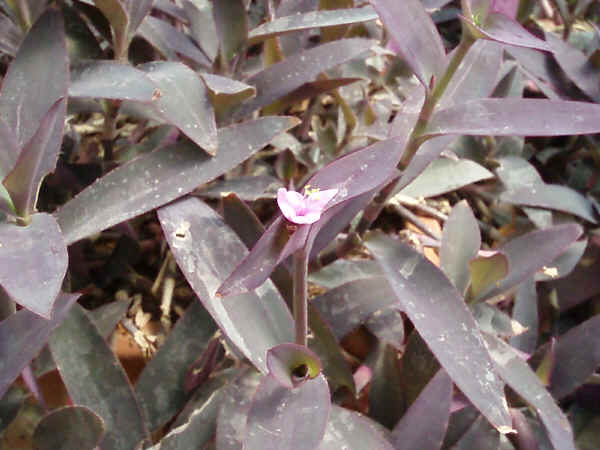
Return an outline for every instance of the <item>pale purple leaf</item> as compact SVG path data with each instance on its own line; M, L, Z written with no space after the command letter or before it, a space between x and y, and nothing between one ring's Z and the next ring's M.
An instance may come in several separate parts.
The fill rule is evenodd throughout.
M365 244L382 268L403 309L440 363L460 389L496 428L504 433L511 430L511 421L503 391L503 385L495 373L493 366L475 322L462 297L440 270L409 246L383 234L373 232Z
M234 118L241 118L260 108L267 106L298 88L307 82L314 81L319 74L359 56L368 51L375 45L375 41L357 38L351 38L328 43L309 50L302 51L287 58L283 61L275 64L243 81L257 89L257 96L242 105L234 114Z
M371 5L360 8L313 11L301 14L295 14L287 16L281 16L273 21L265 23L250 31L248 36L250 45L260 42L274 36L278 36L282 34L305 30L313 28L318 28L358 23L370 21L377 19L378 15Z
M393 0L370 0L377 11L391 38L414 73L422 84L429 89L432 77L439 78L442 74L446 64L446 56L443 43L430 16L425 10L422 3L418 0L404 0L400 2Z
M0 224L0 283L12 299L26 308L48 319L52 317L54 303L59 294L68 264L68 257L66 246L57 223L53 216L46 213L39 213L30 216L31 220L30 224L24 227L9 223Z
M64 321L55 331L50 340L50 348L62 379L73 403L90 408L103 419L105 426L105 434L100 447L107 450L116 450L133 447L149 435L125 372L101 335L81 307L77 305L72 308ZM123 433L124 428L127 432Z
M555 449L575 450L571 426L567 418L550 394L545 388L537 375L530 367L527 362L523 360L513 348L500 339L489 337L486 340L497 369L500 375L514 391L518 393L523 399L533 406L544 424Z
M80 295L62 293L58 297L52 318L48 320L26 309L20 310L0 323L0 398L4 396L11 384L28 364L38 355L48 340L52 332L65 318L70 308Z
M440 449L449 421L453 382L443 369L440 369L436 375L432 378L392 431L392 441L396 447L405 450ZM424 422L423 418L428 418Z
M212 209L196 198L192 197L159 209L158 215L168 243L184 275L199 298L223 331L245 356L249 358L259 370L266 372L266 356L268 349L285 342L293 342L293 328L292 319L287 307L271 283L265 285L257 291L225 298L215 296L217 288L243 257L246 252L246 247L222 221Z
M328 420L331 407L329 388L325 376L321 375L293 389L282 387L274 377L268 375L263 378L254 397L248 414L247 425L247 432L244 442L244 450L312 450L316 448L323 438Z
M581 102L538 99L530 99L508 98L502 99L488 98L469 101L446 108L436 112L429 123L424 135L429 136L448 134L517 136L551 136L585 134L600 133L600 123L597 119L600 114L600 105Z
M42 419L36 427L32 438L36 449L41 450L52 450L60 448L62 450L94 450L101 441L104 433L104 428L102 419L95 413L91 410L83 406L68 406L53 410Z
M20 47L16 57L10 66L3 81L0 99L0 118L16 135L18 145L21 147L31 139L38 129L40 123L49 110L58 100L67 96L68 75L67 64L67 52L62 15L58 10L49 8L39 19L30 30Z
M67 243L72 243L89 235L151 210L188 193L198 186L211 180L230 170L266 145L277 135L296 125L298 119L281 116L263 118L219 129L218 134L220 151L212 158L200 151L193 144L177 144L148 153L114 170L98 180L61 208L56 214Z
M199 146L213 156L217 151L218 141L216 124L213 110L206 87L200 77L193 71L182 63L168 62L151 62L138 67L160 88L160 96L153 102L153 106L158 115L171 124L176 126L187 136Z
M151 102L158 89L150 80L145 73L130 65L108 60L84 60L71 66L71 79L69 90L69 97L84 97L105 98L121 100L133 100L143 102Z

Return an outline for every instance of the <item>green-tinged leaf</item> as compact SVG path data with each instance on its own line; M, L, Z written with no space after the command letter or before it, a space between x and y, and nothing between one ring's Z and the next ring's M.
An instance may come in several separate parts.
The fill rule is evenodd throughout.
M467 185L486 179L493 178L493 174L482 166L470 160L465 159L457 160L442 157L435 160L416 178L407 186L400 191L401 194L415 198L426 198L436 196L459 189Z
M95 5L103 14L108 20L111 26L114 53L117 59L126 58L126 55L129 43L129 18L123 4L120 0L94 0Z
M153 430L158 428L172 418L184 405L188 396L185 390L185 382L187 370L202 353L216 328L208 313L199 302L194 302L187 309L156 354L146 365L135 385L135 392L149 428Z
M5 430L13 421L18 415L25 400L25 392L21 387L14 385L7 392L3 393L0 399L0 438L1 438ZM2 391L5 391L3 387Z
M68 256L66 246L58 225L54 217L46 213L39 213L31 216L29 225L23 227L8 223L0 223L0 284L12 299L31 311L48 319L52 318L54 302L57 300L68 265Z
M159 209L159 218L169 245L180 268L197 295L223 331L245 356L249 358L259 370L266 372L266 356L267 350L281 343L293 341L293 327L291 315L284 302L270 282L254 292L221 298L215 296L215 291L247 251L245 246L209 207L196 198L189 198Z
M234 118L242 118L256 110L267 106L298 88L304 84L315 80L319 74L357 57L371 49L376 41L357 38L351 38L324 44L312 49L303 51L288 57L282 62L275 64L244 81L257 89L257 96L242 105L234 114Z
M65 318L69 310L80 295L62 294L58 297L53 317L49 320L45 319L25 309L20 310L0 323L0 398L2 398L12 383L31 360L39 354L42 348L46 344L51 333Z
M554 448L567 450L571 449L575 450L571 426L567 418L549 393L542 384L538 377L524 360L507 344L499 339L488 337L486 340L500 376L506 381L508 385L526 401L533 406L544 424ZM562 358L561 363L566 361Z
M90 408L103 419L105 427L105 435L100 445L102 449L111 450L131 449L147 436L147 431L133 392L126 375L116 358L82 308L75 305L61 325L55 331L50 340L50 349L73 403Z
M401 54L421 83L427 90L429 86L433 76L436 80L441 76L446 64L446 56L443 43L431 18L419 0L405 0L401 2L394 0L372 0L371 2L377 11L388 32L394 44L399 50Z
M323 438L331 407L329 388L323 374L307 381L293 390L283 387L273 376L269 375L263 378L254 397L248 414L246 435L244 441L244 450L311 450L316 448Z
M511 430L511 422L500 379L495 375L493 366L475 322L461 296L439 269L410 247L380 233L372 233L366 242L367 247L381 266L403 309L446 371L457 385L469 399L486 417L494 427L505 433Z
M120 100L133 100L143 102L151 102L158 89L150 80L146 74L130 65L108 60L82 60L71 66L69 97L83 97L106 98Z
M291 343L284 343L270 349L267 354L267 366L269 370L269 375L273 377L280 385L289 389L293 389L310 379L313 379L320 374L322 367L321 363L317 355L306 347Z
M0 153L0 178L2 181L5 177L12 169L16 163L20 152L20 147L18 146L16 137L13 131L0 119L0 146L3 150Z
M213 109L209 99L208 91L197 74L182 63L168 62L151 62L138 67L147 73L148 78L157 85L160 90L160 95L153 103L156 113L169 123L176 126L194 142L212 155L216 153L218 146L218 138Z
M314 283L329 289L335 288L349 282L361 279L374 277L382 275L381 269L374 261L365 259L352 260L348 259L337 259L337 260L315 272L309 274L309 280Z
M42 15L29 32L19 48L16 58L9 67L2 84L0 99L0 118L15 134L19 147L24 146L34 135L38 129L41 121L55 103L67 95L68 74L67 65L68 60L62 15L59 11L50 8Z
M104 432L102 419L91 410L83 406L70 406L54 410L44 417L36 427L33 437L35 448L41 450L54 450L59 448L62 450L91 450L95 449L102 439Z
M200 151L195 145L182 143L160 149L142 156L114 170L98 180L61 208L56 214L57 219L68 244L158 207L188 193L198 186L219 176L233 168L270 142L273 137L298 124L297 119L289 117L276 117L259 119L219 129L218 134L220 152L212 158Z
M43 118L37 131L23 147L14 167L4 180L3 183L9 193L18 214L23 217L27 217L36 211L36 204L41 183L45 176L54 171L62 141L64 123L66 112L66 99L61 99L54 104Z
M248 32L248 17L242 0L223 0L218 2L213 2L213 14L217 33L219 37L221 58L223 66L228 67L233 58L240 55L240 53L247 44Z
M440 449L448 425L452 395L452 381L443 369L434 376L393 429L392 434L392 441L396 447L405 450Z
M470 270L471 286L470 294L471 298L479 298L482 292L490 290L499 286L501 281L505 279L509 272L509 263L506 255L500 252L488 256L480 256L470 261L469 266Z
M526 329L522 324L512 318L506 313L494 306L484 303L478 303L471 306L471 311L481 331L490 335L501 337L510 337L522 334Z
M246 100L256 95L256 89L252 86L229 78L211 74L204 73L200 74L209 90L213 104L217 114L223 114L231 107L236 106Z
M480 248L481 240L479 226L473 213L466 201L462 201L454 206L447 220L444 225L442 236L440 251L440 267L459 292L464 295L470 283L471 277L470 269L469 265L470 261L476 257Z
M249 44L252 45L272 37L287 33L321 27L327 27L365 22L377 19L378 15L370 5L360 8L312 11L302 14L295 14L288 16L279 17L273 21L264 24L250 31L249 36Z
M507 98L503 99L488 98L468 101L464 103L454 105L436 112L430 121L423 136L432 136L448 134L487 135L507 136L511 135L526 136L550 136L588 134L600 132L600 123L596 120L600 112L600 105L582 102L539 99Z
M342 408L333 404L323 439L316 450L339 450L350 449L356 446L357 444L366 449L389 450L395 449L390 442L389 433L382 426L357 412Z

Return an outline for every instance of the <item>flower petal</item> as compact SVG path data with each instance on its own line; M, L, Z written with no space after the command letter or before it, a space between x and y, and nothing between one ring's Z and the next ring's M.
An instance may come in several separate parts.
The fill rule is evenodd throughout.
M306 206L309 212L322 212L327 204L335 197L339 190L337 189L329 189L327 190L319 191L311 193L306 200Z
M311 224L319 220L321 216L321 212L317 212L308 212L304 215L300 216L297 216L292 220L291 221L298 224Z
M305 199L300 193L293 191L288 191L284 188L279 188L277 194L277 202L280 209L285 218L292 222L297 223L298 214L305 207Z

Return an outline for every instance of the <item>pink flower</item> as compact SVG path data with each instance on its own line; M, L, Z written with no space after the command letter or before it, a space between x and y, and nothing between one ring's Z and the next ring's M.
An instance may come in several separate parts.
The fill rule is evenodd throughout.
M333 198L337 193L339 189L331 189L320 191L317 189L309 189L311 186L306 186L304 195L295 191L289 191L284 188L280 188L277 193L277 201L278 205L286 219L297 224L311 224L319 220L326 206Z

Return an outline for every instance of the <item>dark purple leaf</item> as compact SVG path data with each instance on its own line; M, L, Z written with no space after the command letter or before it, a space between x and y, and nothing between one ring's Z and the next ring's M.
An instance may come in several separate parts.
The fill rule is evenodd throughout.
M537 439L525 415L519 409L511 408L510 410L513 421L513 426L516 431L515 441L519 450L539 450L540 447Z
M178 61L180 55L202 66L207 67L211 67L211 62L206 56L192 41L188 36L168 23L152 16L148 16L142 23L138 31L139 35L149 42L153 46L162 53L164 57L170 60Z
M62 15L58 10L49 8L45 12L31 29L20 47L16 57L10 66L3 81L0 99L0 118L15 133L18 145L22 147L31 139L38 129L40 123L54 104L60 99L67 96L68 73L67 66L67 54Z
M502 340L489 337L486 340L500 376L506 381L508 385L526 401L534 407L545 426L554 448L567 450L571 449L575 450L571 426L567 418L549 393L542 384L539 378L524 360L520 358L516 351ZM589 359L589 344L587 356Z
M354 448L358 443L366 449L389 450L395 449L390 442L387 431L380 425L366 417L354 411L345 409L336 405L332 405L331 412L323 440L316 450L342 450Z
M20 310L0 323L0 398L2 398L12 383L31 360L36 357L47 342L53 330L63 321L72 305L80 295L67 294L63 293L58 297L52 318L48 320L25 309Z
M157 88L149 79L146 74L130 65L108 60L85 60L71 66L71 79L69 90L69 97L87 97L133 100L143 102L151 102L156 92Z
M393 307L398 307L398 300L385 278L381 277L373 277L371 278L359 279L352 281L330 290L324 294L314 298L311 303L319 310L324 319L329 325L338 340L340 340L347 334L362 324L372 315L378 311Z
M452 450L471 450L475 449L482 450L498 450L500 442L500 434L486 422L482 416L479 416L475 421L468 429L465 433L452 448Z
M596 102L600 101L600 84L598 80L600 76L600 71L586 55L576 48L570 45L552 33L547 32L545 36L552 49L554 58L558 63L561 68L574 83L587 95Z
M155 10L160 11L166 14L182 23L187 24L188 20L183 8L174 3L169 0L154 0L152 7Z
M469 262L477 256L481 243L481 238L478 224L467 202L464 200L454 206L447 220L444 225L442 236L440 251L440 267L459 292L465 294L470 282L470 275Z
M600 133L600 123L597 119L600 114L600 105L581 102L534 99L508 98L502 99L488 98L469 101L440 110L434 114L424 134L426 136L433 136L447 134L488 135L508 136L512 135L527 136L550 136Z
M260 42L274 36L278 36L282 34L314 28L326 27L358 23L375 20L378 16L375 10L370 5L360 8L313 11L301 14L295 14L287 16L281 16L273 21L265 23L250 31L248 36L250 45Z
M130 36L128 24L129 18L123 2L120 0L94 0L94 4L108 20L111 26L114 53L117 59L126 59L130 39L133 35Z
M561 336L556 343L554 349L555 363L550 376L551 382L550 390L555 398L562 399L584 383L595 371L600 365L600 315L596 315Z
M269 375L273 377L280 385L289 389L294 389L310 379L314 379L322 371L321 362L316 354L306 347L291 343L284 343L270 349L267 353L267 366L269 370Z
M190 32L198 44L211 61L215 60L219 47L219 39L213 15L212 2L193 2L188 0L184 0L183 3L184 10L189 22Z
M246 436L244 442L244 450L312 450L316 448L323 438L331 407L330 394L326 379L322 374L291 390L284 387L272 376L268 375L263 378L253 399L248 415Z
M290 34L285 34L279 37L279 42L284 55L288 56L309 47L310 30L305 30ZM287 1L280 2L280 3L275 12L276 17L283 17L306 13L313 11L318 8L319 0L298 0L293 2Z
M372 419L390 429L392 429L404 412L404 388L402 384L401 367L398 350L385 342L380 341L370 356L372 370L370 376L370 382L368 390L369 410L369 415Z
M220 52L222 59L222 63L225 67L229 67L229 63L234 57L239 56L242 49L247 45L248 29L248 19L246 9L242 0L226 0L228 1L213 2L213 13L216 29L220 44Z
M511 422L504 396L502 383L494 372L493 366L475 322L461 296L439 269L410 247L380 233L372 233L366 242L367 247L381 266L403 309L446 371L461 390L498 430L505 432L510 431Z
M214 157L209 157L192 144L178 144L146 154L114 170L87 188L61 208L56 214L67 243L72 243L89 235L146 212L186 194L198 186L211 180L230 170L267 144L277 135L296 125L297 119L289 117L268 117L235 125L218 130L220 152Z
M480 27L473 22L463 17L460 18L472 27L489 39L505 44L530 48L547 51L551 51L551 47L544 41L536 37L530 33L515 20L502 13L496 12L492 12L485 18L485 23Z
M416 178L400 192L403 194L415 198L424 198L433 197L453 191L470 184L486 179L493 178L493 174L482 166L468 159L464 159L456 160L442 157L435 160Z
M61 99L54 104L43 118L37 131L23 147L14 167L4 180L3 183L10 195L18 214L26 218L36 210L37 197L41 183L44 177L55 170L62 139L64 123L66 114L66 99Z
M83 406L69 406L54 410L44 417L37 426L33 435L33 441L36 449L43 450L52 450L60 448L62 450L94 450L102 439L104 432L103 421L99 416L89 409Z
M24 403L26 394L26 390L20 386L14 385L0 398L0 433L3 433L11 425L18 415Z
M446 64L446 56L443 43L431 18L424 8L421 2L417 0L407 0L400 2L393 0L371 0L373 4L390 35L393 42L399 49L407 63L425 88L429 88L432 77L439 78L443 72Z
M198 357L206 347L216 328L209 315L199 302L195 302L187 308L183 317L179 319L175 327L168 335L166 340L157 353L146 365L135 385L135 393L146 420L149 429L154 430L166 423L184 406L187 396L185 390L185 379L187 369Z
M380 340L380 341L388 343L398 350L402 350L405 337L404 320L399 310L389 308L376 310L368 319L365 323L366 328Z
M449 419L452 396L452 381L443 369L440 369L436 375L432 378L392 431L392 441L396 447L405 450L439 449L443 441Z
M518 63L520 69L526 77L532 80L537 86L548 98L557 100L564 97L564 80L560 78L560 73L552 62L551 54L527 48L511 46L506 48L507 53L514 57Z
M571 223L531 232L513 239L499 249L508 259L509 274L497 284L491 286L480 293L478 297L480 299L493 297L502 293L517 285L543 267L549 265L557 257L581 235L582 229L579 225Z
M267 350L281 343L293 341L293 328L292 319L288 309L270 282L258 291L225 298L216 297L215 293L218 287L246 252L246 248L233 233L209 207L196 198L189 198L159 209L158 215L167 240L180 268L196 294L224 332L246 357L250 359L261 371L266 372L266 358Z
M528 354L532 354L536 350L539 326L538 309L538 300L535 281L531 276L520 285L515 296L512 315L514 319L527 328L527 331L510 339L510 344L517 349Z
M302 51L287 58L283 61L273 65L244 81L257 89L257 96L242 105L234 114L234 118L242 118L260 108L267 106L298 88L304 84L313 81L321 73L359 56L368 51L375 45L375 41L357 38L352 38L328 43L309 50Z
M67 317L55 331L50 340L50 349L73 403L93 409L103 420L105 425L105 434L100 447L106 450L128 448L132 448L148 434L131 386L124 371L105 341L81 307L74 306Z
M0 120L0 148L4 149L0 153L0 179L4 180L5 176L10 172L16 163L19 155L20 149L17 143L16 137L14 133L4 122Z
M59 293L68 264L68 256L61 232L54 218L46 213L40 213L30 216L31 221L29 225L24 227L9 223L0 224L0 283L12 299L26 308L48 319L52 316L54 303Z
M209 99L208 92L202 81L196 73L183 64L172 62L151 62L138 67L158 86L161 95L153 102L153 106L158 114L169 123L176 126L194 142L212 155L216 154L218 146L218 138L213 109Z
M105 304L91 311L88 311L88 314L99 331L100 334L107 340L111 337L121 319L123 319L129 309L130 303L128 300L117 300L113 302Z

